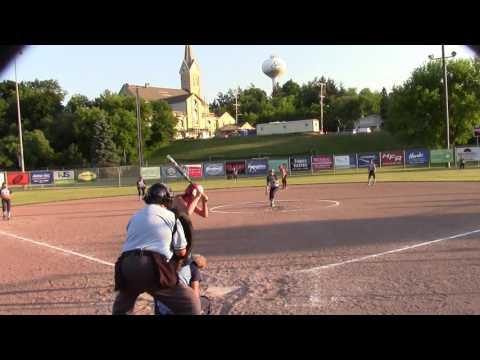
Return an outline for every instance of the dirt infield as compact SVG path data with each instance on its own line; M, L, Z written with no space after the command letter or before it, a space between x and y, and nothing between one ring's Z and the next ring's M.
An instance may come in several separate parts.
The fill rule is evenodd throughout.
M278 208L269 208L262 188L209 191L211 213L209 219L195 218L196 242L194 251L207 256L210 265L205 273L204 292L213 298L212 311L217 314L480 314L480 185L476 183L378 183L374 187L358 184L292 186L278 194ZM14 207L12 220L0 222L0 314L110 314L113 297L113 264L122 246L128 218L144 204L134 195L128 197L99 199ZM151 303L145 298L138 302L136 312L140 314L151 313Z

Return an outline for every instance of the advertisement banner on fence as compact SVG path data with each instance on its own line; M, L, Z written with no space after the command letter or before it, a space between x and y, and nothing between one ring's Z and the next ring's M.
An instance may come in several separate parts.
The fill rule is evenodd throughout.
M334 160L335 168L337 169L341 169L356 168L356 155L336 155L334 156Z
M163 179L172 180L183 179L183 178L173 165L168 165L164 166L161 166L161 178ZM182 165L182 167L185 171L186 172L188 171L186 167Z
M381 155L381 165L384 166L388 166L403 165L403 160L404 162L403 155L403 151L398 150L400 151L390 151L382 152Z
M447 150L449 149L442 149L440 150L430 150L430 160L432 164L444 163L453 162L454 158L453 157L453 149Z
M6 179L5 178L5 172L0 172L0 185L4 183Z
M323 170L332 169L333 167L333 156L331 155L316 155L311 157L311 166L313 170Z
M31 172L30 173L30 180L31 184L37 185L52 184L53 182L53 172L51 171L33 171Z
M266 159L249 159L251 160L247 160L247 175L254 176L266 176L268 172L268 160Z
M288 161L288 159L270 159L272 160L268 160L268 170L269 170L273 169L277 175L280 174L280 169L278 168L282 165L284 165L285 169L289 170Z
M302 157L291 157L290 159L290 163L291 171L307 171L311 169L310 157L308 156L304 156Z
M204 163L204 173L205 177L225 176L225 164L222 162L211 162L209 163Z
M161 177L160 171L160 167L142 167L141 170L141 176L146 180L160 179Z
M203 176L203 169L202 164L190 164L185 166L187 169L187 173L191 179L204 177Z
M358 167L360 168L364 168L368 167L369 164L372 159L377 166L381 165L379 163L380 156L379 158L379 153L365 153L363 154L358 154Z
M54 171L53 178L54 176L54 183L57 184L71 184L75 182L75 175L74 170L64 170L60 171Z
M226 173L228 177L229 176L233 175L233 168L236 168L237 170L238 175L244 175L246 172L246 165L244 160L240 161L227 161L225 165L226 169Z
M464 161L480 161L480 147L463 147L461 148L456 148L456 160L457 162L461 160L463 158Z
M13 185L28 185L29 183L29 173L27 172L7 172L7 181L8 185L12 186Z
M405 153L405 160L407 165L428 165L429 161L429 150L425 149L419 149L417 150L406 150Z

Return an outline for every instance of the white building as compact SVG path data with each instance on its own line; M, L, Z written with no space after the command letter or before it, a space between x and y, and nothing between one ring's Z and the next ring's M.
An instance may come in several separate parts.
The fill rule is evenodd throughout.
M306 119L308 120L303 120L283 122L273 122L269 123L257 124L256 131L257 129L257 136L279 134L299 133L312 132L320 132L319 123L319 119Z
M370 116L363 117L357 120L354 124L354 128L356 129L365 128L369 128L373 130L379 130L383 122L383 120L380 115L368 115Z

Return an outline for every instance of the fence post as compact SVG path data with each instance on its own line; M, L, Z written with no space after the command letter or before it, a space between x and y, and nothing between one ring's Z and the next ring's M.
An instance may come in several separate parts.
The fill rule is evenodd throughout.
M405 170L406 166L406 153L404 149L403 151L403 167Z
M333 152L332 156L333 168L334 176L336 175L336 171L335 160L335 155Z
M121 187L121 167L117 167L118 177L118 187Z

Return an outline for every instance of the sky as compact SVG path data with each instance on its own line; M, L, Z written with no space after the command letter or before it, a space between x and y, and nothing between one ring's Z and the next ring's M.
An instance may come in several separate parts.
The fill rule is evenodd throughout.
M353 87L359 90L367 87L379 91L385 86L389 91L394 85L401 85L410 75L414 69L428 61L428 55L441 56L441 45L193 45L193 52L200 66L201 76L202 96L211 103L218 93L239 86L246 89L251 83L271 94L271 80L261 72L261 64L274 53L287 63L287 73L278 81L282 84L290 79L300 84L307 82L321 76L332 79L348 88ZM67 93L66 101L74 94L82 94L93 100L106 90L118 92L124 83L141 85L148 83L152 86L171 88L180 88L179 70L184 53L184 45L36 45L27 47L17 59L17 76L19 81L26 81L55 79ZM447 56L453 51L457 51L457 58L473 58L474 54L468 47L460 45L447 45L446 50ZM15 79L13 62L0 75L0 81Z

